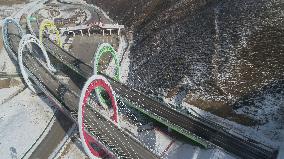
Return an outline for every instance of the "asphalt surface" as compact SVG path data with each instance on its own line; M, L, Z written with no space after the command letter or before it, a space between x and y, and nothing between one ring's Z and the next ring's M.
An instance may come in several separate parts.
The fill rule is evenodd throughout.
M244 158L274 158L275 152L269 148L254 141L234 136L222 130L218 130L211 125L199 119L195 119L192 117L186 116L140 93L120 83L118 83L110 79L112 86L118 95L125 100L131 103L138 108L138 107L157 115L158 116L165 119L171 123L179 126L190 132L196 134L204 139L209 141L214 144L223 148L228 151L238 155ZM49 83L47 87L51 93L62 101L63 100L65 105L72 111L76 111L78 106L73 104L78 102L78 96L71 91L65 88L66 92L62 95L56 90L61 87L57 79L44 70L36 60L30 57L25 59L27 67L36 73L37 78L44 84ZM83 63L79 65L74 65L73 62L79 60L50 42L44 40L48 51L56 57L60 57L60 61L68 65L80 75L86 79L92 75L93 68ZM137 151L138 155L131 153L131 145L135 145L137 143L130 138L132 140L125 140L121 138L122 141L118 143L120 145L127 142L132 141L126 149L126 152L134 156L137 155L138 158L144 158L145 154L150 155L147 157L155 157L138 144ZM113 129L115 133L122 134L124 133L119 130ZM95 112L97 123L101 118ZM71 87L76 87L77 83L75 82ZM101 132L105 131L100 129ZM112 140L116 141L113 137ZM99 122L105 122L104 120Z
M99 114L96 113L96 111L90 111L90 109L87 109L85 118L87 122L91 126L92 130L97 130L97 133L92 134L104 134L103 138L112 143L115 147L112 152L118 157L127 158L141 158L152 159L158 158L139 143L129 136L128 136L119 129L112 123L108 121L102 117L98 118ZM68 87L61 82L60 82L58 78L45 69L42 65L38 60L38 59L26 52L23 57L24 64L38 80L53 96L57 97L57 100L61 101L62 103L68 111L77 113L78 109L78 105L81 92L80 89L70 90L69 86L73 88L77 87L75 83L73 83L71 79ZM101 124L103 129L97 129L97 123ZM36 158L39 156L35 152L34 157ZM95 117L94 114L98 114ZM16 42L20 40L15 40Z
M85 117L87 122L93 129L98 131L100 134L104 134L104 138L105 138L116 146L116 149L120 149L126 157L133 158L148 158L146 159L156 158L151 152L147 150L135 141L130 137L125 134L112 123L102 117L98 118L92 114L98 114L93 110L88 109L85 111L86 115ZM78 112L79 95L80 97L81 92L74 92L66 87L64 89L64 93L60 92L62 88L62 83L55 78L47 71L39 63L35 61L37 60L31 56L27 54L27 56L24 61L25 61L26 66L33 74L37 76L38 80L42 82L53 95L60 98L64 105L74 112ZM97 129L98 127L97 123L101 123L101 129ZM117 155L118 151L113 153L118 156L121 156L121 153Z
M70 79L67 87L65 83L60 82L56 75L51 75L49 71L47 71L45 67L42 67L42 65L38 58L36 58L25 51L23 59L25 65L37 79L39 83L47 89L52 96L56 98L56 100L61 102L64 107L63 109L68 111L76 122L77 118L78 105L81 92L80 88ZM114 155L119 156L123 158L140 158L153 159L157 157L135 140L121 131L121 130L117 128L110 122L101 117L97 118L92 114L96 114L95 110L89 113L87 110L86 114L92 115L90 116L86 115L85 119L91 122L87 124L91 126L92 130L99 130L95 132L90 131L91 134L105 134L102 138L106 139L115 145L114 151ZM17 55L16 50L18 49L17 45L20 41L20 37L14 35L10 37L10 41L14 47L12 47L13 53ZM47 155L50 154L53 149L43 153L44 147L38 147L39 152L35 152L32 157L34 158L43 157L43 154ZM92 123L96 123L99 122L102 126L105 122L104 129L96 129L97 125ZM42 145L48 145L52 144L52 142L43 142ZM45 140L48 141L53 135L49 135ZM56 74L64 75L63 71ZM55 137L61 138L59 133ZM109 129L111 132L106 133ZM73 88L72 90L68 88ZM53 125L56 127L57 125ZM115 134L115 136L112 135Z
M128 102L133 103L136 108L141 108L152 113L157 115L159 117L163 118L173 125L177 125L181 127L185 133L190 132L193 136L195 134L203 139L220 147L221 147L227 151L237 155L244 158L254 158L261 159L274 158L276 152L272 149L255 141L248 139L239 137L228 133L220 127L214 127L214 124L208 122L203 119L199 119L195 117L190 117L180 113L172 109L167 106L156 101L135 90L130 88L124 84L116 82L110 78L108 78L114 90L123 100ZM56 46L54 43L47 39L44 39L45 46L50 53L58 57L60 56L62 62L66 64L74 70L76 70L82 77L86 79L92 75L93 68L92 67L81 62L79 67L72 66L72 61L76 61L75 57L69 53Z
M122 97L126 101L132 103L136 103L136 108L141 108L154 114L166 120L171 124L180 126L182 129L181 133L183 132L187 133L188 132L192 133L193 136L197 136L203 139L199 140L205 140L218 146L221 147L227 151L242 157L247 158L256 158L260 159L263 158L265 159L274 157L276 152L272 149L255 141L249 139L243 138L229 134L224 130L220 129L220 127L216 127L207 121L193 117L189 117L174 110L165 105L158 102L133 89L130 88L124 84L118 83L113 80L110 77L109 80L118 96ZM45 38L44 43L49 53L62 60L61 61L77 72L81 76L86 79L92 75L93 70L92 66L87 65L81 61L79 61L79 65L74 66L72 61L78 61L75 57L57 46L52 42L49 39Z

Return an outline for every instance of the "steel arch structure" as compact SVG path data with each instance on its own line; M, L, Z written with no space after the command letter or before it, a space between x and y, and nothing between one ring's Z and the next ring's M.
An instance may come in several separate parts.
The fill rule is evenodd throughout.
M78 113L78 121L80 136L81 139L83 144L83 148L90 158L95 159L99 159L101 158L100 153L95 150L91 147L90 142L93 140L95 140L95 142L99 142L95 139L93 139L90 136L85 130L84 117L85 108L88 102L88 97L92 94L90 93L96 89L96 88L101 87L108 93L111 99L113 110L113 116L112 118L114 123L119 127L119 123L118 108L115 93L112 88L110 84L105 77L104 77L100 75L94 75L88 79L83 88L80 99Z
M95 53L94 64L94 75L98 75L99 71L99 62L103 54L110 53L114 59L115 63L115 74L114 78L116 81L120 81L121 80L120 67L119 60L116 52L112 46L108 43L102 43L97 50L96 55ZM106 101L102 96L103 88L102 90L99 86L96 90L96 94L98 98L100 104L106 109L107 109L107 106Z
M25 46L30 45L28 44L33 43L37 45L41 50L44 56L44 60L45 58L47 68L52 72L56 72L56 69L51 65L50 60L47 53L45 48L41 43L35 36L30 34L25 34L27 35L24 35L19 44L18 53L18 61L21 73L22 73L24 80L27 84L30 89L35 93L36 92L34 87L29 79L28 73L27 72L23 64L23 58L22 60L23 53Z
M39 34L39 39L42 44L43 42L43 35L46 28L49 30L47 31L51 31L56 34L57 45L58 44L61 48L62 46L62 42L60 38L60 33L57 29L53 21L46 19L42 21L40 25Z
M94 74L97 75L99 71L98 69L99 65L100 57L101 59L102 55L107 54L105 53L110 53L114 59L115 61L115 74L114 78L116 81L120 81L121 77L120 70L120 66L118 57L116 52L112 46L108 43L105 43L101 44L97 50L96 55L95 53L94 64Z
M17 28L20 36L23 37L25 33L24 32L19 23L14 19L10 17L6 18L5 18L3 22L2 32L3 34L3 41L5 48L9 51L7 51L10 56L16 61L17 61L17 57L14 53L13 55L13 51L12 51L9 39L8 30L8 26L10 23L14 24Z

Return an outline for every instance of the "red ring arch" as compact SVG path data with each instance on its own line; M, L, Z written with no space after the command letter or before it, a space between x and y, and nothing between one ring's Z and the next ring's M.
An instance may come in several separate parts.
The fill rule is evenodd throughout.
M119 121L118 116L118 109L115 94L108 81L102 76L98 75L93 75L95 76L90 77L88 81L86 83L82 91L82 92L79 105L78 120L79 126L80 136L82 140L83 146L89 157L92 158L97 159L106 153L103 150L99 152L98 152L92 148L90 142L94 142L98 145L99 142L94 138L87 132L86 133L84 122L84 117L85 107L88 101L88 97L90 96L92 91L93 91L98 87L102 87L108 94L111 100L112 105L114 113L112 117L113 122L118 126Z
M115 98L112 92L113 92L113 91L108 83L104 82L106 81L102 79L98 79L93 81L91 81L93 82L89 84L86 92L85 92L83 104L84 108L87 102L88 97L90 96L91 92L95 90L95 88L100 87L102 87L108 94L111 99L112 106L114 111L113 117L113 121L116 123L118 123L118 114L115 112L119 111L117 109L117 103Z

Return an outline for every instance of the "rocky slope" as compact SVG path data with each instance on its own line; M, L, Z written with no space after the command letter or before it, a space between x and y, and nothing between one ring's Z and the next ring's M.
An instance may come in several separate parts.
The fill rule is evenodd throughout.
M129 56L131 63L128 84L147 93L155 95L162 94L166 97L175 99L177 104L186 102L223 117L229 118L243 124L251 124L242 114L258 123L265 123L271 115L284 113L284 41L284 2L280 0L157 0L99 0L93 1L87 0L88 3L92 3L107 11L111 18L126 26L134 32L134 45ZM259 118L258 113L265 116ZM269 110L263 111L268 106ZM271 96L268 100L267 95Z

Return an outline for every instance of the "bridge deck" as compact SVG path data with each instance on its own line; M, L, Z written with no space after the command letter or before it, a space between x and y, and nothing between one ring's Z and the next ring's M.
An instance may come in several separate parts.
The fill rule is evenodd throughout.
M245 158L252 158L262 159L274 158L276 151L256 141L235 136L227 132L220 127L215 125L210 122L203 119L198 118L194 116L188 116L174 110L170 108L164 104L160 103L137 91L121 83L116 82L112 79L108 78L113 88L116 92L119 97L125 102L130 103L132 106L153 118L174 129L193 140L205 146L209 146L211 142L212 143L217 146L221 147L229 152L233 153ZM50 54L56 57L61 56L62 60L61 61L74 71L78 73L83 78L88 79L92 74L93 70L92 66L87 65L82 62L79 66L80 67L76 67L71 63L77 59L69 53L59 47L51 41L49 39L45 39L45 45L47 49Z

